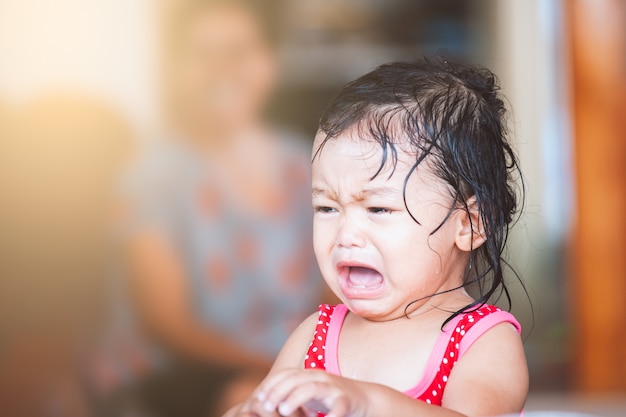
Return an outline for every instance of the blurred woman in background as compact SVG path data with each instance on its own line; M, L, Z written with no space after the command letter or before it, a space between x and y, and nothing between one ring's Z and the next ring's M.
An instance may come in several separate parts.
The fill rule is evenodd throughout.
M312 251L308 144L297 137L270 127L264 120L263 111L278 78L272 29L276 27L264 18L274 14L251 1L192 1L178 7L168 15L165 42L165 136L142 155L126 181L128 210L128 249L136 304L147 330L166 352L161 370L141 384L140 397L154 416L219 415L250 392L269 369L272 360L291 331L321 299L322 289Z

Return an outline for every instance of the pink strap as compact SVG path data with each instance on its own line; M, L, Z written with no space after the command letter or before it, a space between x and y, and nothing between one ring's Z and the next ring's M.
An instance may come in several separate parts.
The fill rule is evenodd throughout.
M479 308L460 315L446 325L428 362L422 379L419 384L407 393L411 397L422 400L430 404L440 405L448 380L453 368L457 362L476 340L493 327L504 322L510 322L520 331L520 325L511 314L502 311L495 306L484 305Z
M348 311L347 307L342 304L338 304L335 308L331 317L326 342L326 368L327 372L337 375L341 375L338 360L338 346L341 329Z
M459 358L463 356L466 352L473 344L473 343L488 331L497 325L503 323L510 323L515 327L518 333L521 333L521 326L517 321L513 315L505 311L495 311L481 318L466 334L461 341L459 351Z

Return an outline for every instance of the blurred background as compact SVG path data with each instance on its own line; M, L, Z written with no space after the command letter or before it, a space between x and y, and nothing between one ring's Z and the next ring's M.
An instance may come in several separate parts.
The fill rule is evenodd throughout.
M522 323L531 376L528 410L575 410L603 416L623 416L626 412L626 23L626 2L619 0L336 0L332 1L122 0L0 0L0 416L217 416L258 382L289 332L321 302L332 301L317 272L311 249L307 156L321 111L342 85L382 63L443 52L493 69L512 108L510 128L526 180L526 207L509 243L509 260L523 277L532 305L521 287L514 288L513 310Z

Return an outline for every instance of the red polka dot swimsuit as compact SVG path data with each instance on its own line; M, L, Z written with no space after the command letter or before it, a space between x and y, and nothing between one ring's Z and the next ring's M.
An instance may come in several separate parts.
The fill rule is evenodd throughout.
M449 322L441 333L430 356L423 375L417 385L404 393L411 397L425 402L429 404L441 406L443 394L450 374L457 361L481 335L498 324L505 322L513 324L520 333L521 326L510 313L500 310L497 306L485 305L474 311L459 315ZM320 369L340 376L337 352L340 331L348 311L345 305L330 306L322 304L319 309L319 317L313 339L306 354L304 365L306 369Z

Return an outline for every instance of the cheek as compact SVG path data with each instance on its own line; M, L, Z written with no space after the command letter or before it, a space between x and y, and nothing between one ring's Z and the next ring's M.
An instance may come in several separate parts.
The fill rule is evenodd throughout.
M438 251L439 248L443 249L449 245L453 239L449 238L453 232L453 219L449 212L449 208L453 203L439 195L428 193L423 199L427 201L409 203L409 208L412 214L420 223L414 231L415 235L414 240L417 245L421 243L428 248ZM417 225L413 220L412 224Z
M332 262L332 253L334 246L334 242L332 226L326 222L319 222L314 220L313 225L313 249L319 265L322 272L328 272L335 268Z
M412 219L408 220L396 226L392 229L388 229L385 233L378 236L378 249L382 254L390 268L402 274L407 274L411 275L430 268L433 263L438 260L439 244L429 234L426 228L415 223Z
M327 244L327 233L325 233L319 222L313 220L313 246L315 254L320 264L325 258L324 253L325 255Z
M336 281L334 278L334 265L331 256L333 245L332 239L330 238L331 234L328 229L323 227L314 221L313 232L313 248L322 277L326 283L336 294L340 294Z

